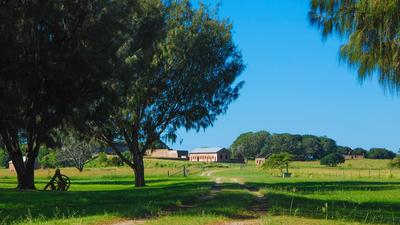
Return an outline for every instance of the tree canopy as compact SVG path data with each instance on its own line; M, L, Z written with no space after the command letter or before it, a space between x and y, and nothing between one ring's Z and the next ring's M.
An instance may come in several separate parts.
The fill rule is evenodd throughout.
M34 176L33 167L41 145L50 143L52 130L73 117L82 113L88 103L95 100L100 89L103 78L95 71L104 69L108 62L104 60L105 51L104 46L111 48L111 38L106 38L105 25L110 19L106 13L101 13L102 9L112 3L108 1L95 0L87 1L77 1L62 0L58 1L0 1L0 8L0 109L0 136L16 168L18 180L18 187L24 189L34 189ZM26 153L22 153L20 143L27 143ZM26 154L26 163L23 162L22 154ZM112 33L109 27L107 32Z
M230 149L235 157L242 157L248 159L253 159L259 154L260 154L262 149L265 145L270 135L268 132L264 131L261 131L257 132L249 132L241 134L233 143L230 147Z
M390 169L399 168L400 168L400 157L398 156L394 158L389 162L388 166Z
M319 159L328 154L336 151L337 147L336 143L334 140L324 137L319 137L311 135L304 135L282 134L272 134L268 139L266 143L261 152L265 154L269 154L285 152L292 154L295 159L300 160L306 160Z
M327 155L320 160L320 164L322 165L326 165L332 167L338 166L337 165L345 162L345 159L343 155L339 153L332 153Z
M232 24L225 20L220 20L216 14L203 5L195 9L188 0L178 1L142 0L131 14L132 18L140 23L132 23L128 21L128 34L120 38L124 40L118 51L113 77L107 84L112 100L101 111L108 111L105 118L93 122L103 143L113 147L117 137L126 142L132 157L125 157L116 147L112 148L126 164L133 168L135 175L135 186L145 186L143 156L148 148L159 139L175 141L177 129L181 128L197 130L211 126L219 114L226 112L228 105L238 97L239 91L243 83L236 80L244 68L241 55L232 39Z
M295 160L318 160L332 153L338 153L344 155L362 155L368 158L381 159L391 159L397 155L389 150L381 148L373 148L368 151L360 147L352 149L351 147L337 145L334 140L324 136L320 137L312 135L300 135L284 133L285 134L271 134L266 131L260 131L258 132L247 132L240 135L233 143L230 148L230 149L235 156L242 156L246 158L253 158L260 154L264 156L286 152L292 155Z
M394 152L393 152L384 148L371 148L367 155L367 158L374 159L392 159L397 156L396 155Z
M363 80L378 73L380 83L392 90L399 90L400 84L400 19L400 4L398 0L388 0L384 1L368 0L359 1L355 0L311 0L309 16L310 23L318 28L321 32L323 39L332 34L336 34L345 39L346 43L340 47L340 57L351 66L356 67L358 70L359 79Z
M293 156L290 154L286 152L282 152L284 153L273 154L269 157L268 158L263 165L263 168L276 168L280 169L281 173L283 173L283 169L286 169L286 173L289 173L289 162L293 160Z

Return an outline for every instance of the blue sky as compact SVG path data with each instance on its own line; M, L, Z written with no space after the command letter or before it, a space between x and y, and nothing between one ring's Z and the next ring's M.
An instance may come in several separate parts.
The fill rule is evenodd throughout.
M324 135L336 140L339 145L368 148L375 147L385 147L397 152L400 146L399 129L400 96L396 97L386 93L378 83L376 78L362 82L357 79L356 71L340 61L338 55L340 40L333 38L323 41L318 31L307 22L308 0L221 0L220 18L230 18L234 25L234 39L243 55L247 68L240 78L246 82L238 100L231 104L226 114L220 116L213 126L201 132L182 130L178 132L178 141L172 147L180 149L191 149L196 147L213 146L229 147L236 137L244 132L266 130L272 133L286 133ZM208 4L215 5L216 1L208 0Z

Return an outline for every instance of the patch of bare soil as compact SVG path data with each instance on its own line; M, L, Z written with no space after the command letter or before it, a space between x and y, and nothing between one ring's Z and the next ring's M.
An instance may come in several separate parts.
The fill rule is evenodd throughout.
M214 224L212 225L261 225L261 222L257 220L245 220L241 221L230 221L222 222Z
M146 222L146 220L140 219L136 220L126 220L115 223L112 223L112 225L138 225L145 224Z

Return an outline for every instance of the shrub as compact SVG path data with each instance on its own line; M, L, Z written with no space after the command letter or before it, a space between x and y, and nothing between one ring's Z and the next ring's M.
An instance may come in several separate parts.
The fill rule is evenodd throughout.
M119 158L121 157L115 156L111 157L108 161L107 159L107 166L122 166L124 165L123 161Z
M393 158L389 163L388 167L392 169L396 168L400 168L400 156L396 156L398 157Z
M107 154L103 152L100 152L98 155L98 159L97 159L99 164L101 164L106 165L107 163Z
M42 168L55 168L59 166L61 166L60 165L57 159L55 150L47 148L46 146L41 146L39 152L38 159L39 163Z
M112 155L110 156L103 152L100 152L96 157L86 163L86 166L89 167L93 168L112 167L123 166L124 164L122 160L117 156Z
M42 168L55 168L59 166L59 163L58 163L55 151L50 151L49 153L43 156L39 159L40 164Z
M345 162L345 159L343 155L338 153L331 153L321 159L320 162L321 165L325 165L333 167L337 166L337 165Z

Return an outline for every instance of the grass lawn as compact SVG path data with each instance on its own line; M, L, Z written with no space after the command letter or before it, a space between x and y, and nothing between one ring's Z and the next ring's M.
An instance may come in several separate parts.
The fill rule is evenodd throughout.
M278 174L278 171L266 171L255 166L249 166L242 168L235 168L218 172L214 175L227 178L231 177L235 177L248 185L259 189L267 197L269 204L269 213L273 215L292 215L310 218L322 218L376 224L400 224L400 179L397 178L400 171L396 170L390 172L396 176L381 176L380 178L376 176L358 176L358 169L367 170L361 166L364 160L358 161L349 161L360 166L356 169L351 169L344 165L338 168L319 167L315 162L297 162L290 172L294 173L294 177L287 179L276 177L270 174ZM346 170L347 173L353 172L357 176L336 176L335 170ZM379 160L375 160L376 170L381 169L382 174L389 171L384 171L384 167L378 167L386 163ZM365 160L365 166L374 161ZM314 176L310 176L309 171L312 170Z
M400 174L398 170L389 171L384 168L387 162L365 160L349 162L337 168L320 167L316 162L294 162L291 169L294 177L286 179L275 177L276 171L265 171L251 163L243 168L236 165L212 165L204 169L202 164L187 164L183 162L146 160L146 170L147 188L133 188L133 173L128 167L110 168L88 168L82 174L71 168L62 168L62 172L71 178L72 183L69 192L55 192L33 191L20 192L13 189L16 185L16 177L4 169L0 169L0 224L113 224L118 221L138 219L145 220L146 224L223 224L228 224L232 221L246 221L252 224L283 224L292 225L324 224L328 225L351 224L400 224ZM36 184L38 189L42 189L55 170L37 170L36 175ZM265 211L261 216L256 213L253 206L256 202L255 191L265 197ZM179 170L182 165L189 167L192 175L185 178L180 175ZM217 191L214 190L214 179L218 179L223 183ZM202 171L211 172L208 176L201 176ZM167 177L168 171L176 176ZM336 174L343 171L351 175ZM358 171L369 172L370 168L372 173L358 173ZM367 165L375 165L372 169Z

